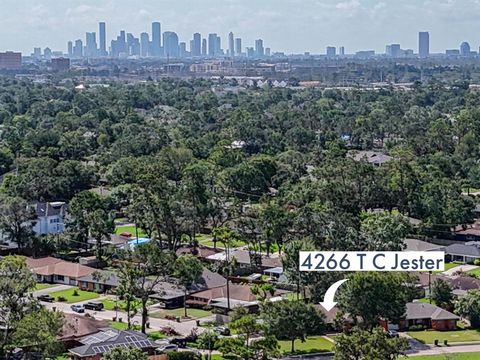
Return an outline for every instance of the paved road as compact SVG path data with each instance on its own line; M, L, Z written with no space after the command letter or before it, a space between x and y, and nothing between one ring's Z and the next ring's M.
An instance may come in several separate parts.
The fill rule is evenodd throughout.
M445 346L437 347L432 346L428 349L419 351L414 353L408 353L408 357L412 357L430 355L454 354L455 353L463 353L480 352L480 343L475 345L448 346L446 348Z
M204 332L204 329L200 327L197 328L195 320L186 321L178 323L179 322L150 317L149 320L151 330L158 330L164 327L172 327L176 331L182 335L187 335L191 333L192 329L196 328L198 333ZM87 313L98 319L111 321L117 314L117 312L112 310L94 311L86 310ZM65 313L74 313L70 308L72 304L57 302L52 303L43 303L46 307L50 309L54 308ZM131 323L141 325L141 316L137 315L132 318ZM127 317L125 312L118 311L118 317L122 317L125 323ZM89 301L82 301L75 304L82 304ZM96 301L103 298L95 299Z

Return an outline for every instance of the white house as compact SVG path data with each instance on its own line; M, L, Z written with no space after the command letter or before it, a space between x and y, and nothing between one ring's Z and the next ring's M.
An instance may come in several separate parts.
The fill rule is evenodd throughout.
M64 218L65 220L66 204L63 202L39 202L31 206L33 206L37 215L37 219L33 228L34 232L38 235L42 235L62 233L65 229Z

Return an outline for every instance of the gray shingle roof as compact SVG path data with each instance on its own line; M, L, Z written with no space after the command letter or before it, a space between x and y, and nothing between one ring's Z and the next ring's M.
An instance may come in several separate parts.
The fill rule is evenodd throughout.
M450 312L431 304L424 303L418 302L406 303L406 308L405 319L408 320L422 319L441 320L459 320L460 318L456 315Z
M475 257L480 257L480 250L477 246L460 244L453 244L451 245L450 245L445 248L445 252L446 254L457 255Z

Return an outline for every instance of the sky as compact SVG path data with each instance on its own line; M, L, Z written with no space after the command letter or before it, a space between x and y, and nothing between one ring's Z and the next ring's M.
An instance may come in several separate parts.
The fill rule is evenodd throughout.
M107 43L122 29L137 36L144 31L151 32L151 21L161 21L163 31L177 31L181 41L189 42L194 32L200 32L205 38L208 33L217 32L222 38L222 47L226 48L228 32L233 31L236 37L243 38L243 46L253 46L255 39L262 38L266 47L288 53L324 53L326 46L345 46L347 53L369 49L384 52L386 43L400 43L403 49L411 48L418 51L418 31L430 31L430 52L443 52L447 48L458 48L461 42L468 41L473 51L478 49L480 42L480 0L256 0L49 0L0 0L0 51L13 50L29 54L37 47L66 51L68 40L85 39L85 32L96 31L98 37L98 21L107 22Z

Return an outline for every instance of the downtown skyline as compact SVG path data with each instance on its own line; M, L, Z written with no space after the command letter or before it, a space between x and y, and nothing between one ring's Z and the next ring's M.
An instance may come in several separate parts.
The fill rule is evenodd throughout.
M110 39L123 29L136 35L150 30L149 25L156 20L161 21L164 31L175 31L181 40L188 41L193 33L198 32L205 36L209 33L216 33L222 36L222 43L226 44L228 33L232 31L243 39L244 45L253 46L256 39L261 38L274 50L288 53L323 53L327 46L343 46L350 54L359 50L371 49L379 53L383 52L387 43L400 43L405 48L417 49L417 32L429 30L431 37L431 53L439 53L451 48L458 48L463 41L468 41L473 49L478 49L480 38L477 34L477 20L480 15L480 4L472 0L426 1L422 2L407 0L397 3L369 0L324 1L270 0L259 1L215 0L206 0L199 3L184 0L174 1L145 1L134 3L123 0L114 1L65 1L60 3L47 0L22 0L18 1L4 0L2 4L8 17L0 18L0 51L13 50L30 53L34 47L49 48L66 52L65 45L69 39L84 39L84 31L96 31L98 36L97 23L103 20L108 23L107 35ZM19 2L27 6L19 7Z

